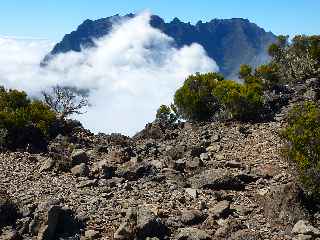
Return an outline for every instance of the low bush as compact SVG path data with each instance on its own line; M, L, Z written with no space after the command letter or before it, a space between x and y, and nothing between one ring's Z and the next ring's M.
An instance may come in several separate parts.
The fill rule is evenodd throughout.
M177 111L184 119L196 121L205 121L218 118L231 118L243 121L257 120L261 119L264 108L263 88L261 82L253 80L254 76L251 75L251 68L243 66L242 72L242 76L248 80L243 84L241 84L231 80L226 80L220 75L215 73L199 74L193 75L188 78L180 89L178 89L175 95L175 104ZM248 81L250 77L252 81Z
M172 104L171 106L163 105L161 105L157 111L156 116L156 122L161 124L165 126L171 125L177 121L178 120L178 116L177 115L175 106Z
M277 68L276 70L279 77L286 82L290 82L303 81L320 75L320 36L309 36L299 35L294 37L290 44L288 40L288 36L278 36L278 42L273 44L269 48L269 53L272 58L271 64Z
M262 89L261 85L257 84L240 84L230 80L222 80L213 91L213 95L218 99L220 103L228 113L231 118L238 120L245 121L258 120L262 118L262 114L264 111L264 102Z
M41 150L46 147L46 140L54 133L52 127L56 119L56 114L48 108L49 107L40 101L30 99L25 92L14 90L6 90L3 88L0 89L0 128L5 135L2 134L1 139L2 147L8 148L14 150L18 148L25 148L31 145L33 148Z
M269 63L267 64L263 64L256 68L253 73L252 68L248 65L241 65L240 67L239 74L239 78L244 80L244 83L248 85L254 84L259 85L264 89L267 90L272 90L279 85L282 85L279 74L277 65L273 63Z
M218 99L212 95L212 92L219 82L224 79L222 75L215 73L211 73L201 74L197 73L197 74L189 76L185 81L182 87L177 90L174 97L174 103L177 109L178 114L183 118L187 120L201 121L205 121L210 120L215 113L220 109L220 105Z
M302 185L309 194L313 197L320 199L320 110L319 105L313 102L307 102L295 106L290 113L288 119L288 126L283 130L282 135L289 143L287 148L286 155L295 165L297 167Z

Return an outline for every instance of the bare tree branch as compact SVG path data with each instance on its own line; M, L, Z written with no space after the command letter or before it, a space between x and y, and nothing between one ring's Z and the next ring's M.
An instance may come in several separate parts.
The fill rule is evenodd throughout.
M43 91L42 94L47 105L57 114L60 119L64 119L69 116L73 114L83 114L82 109L90 105L88 101L86 93L75 88L68 87L64 86L58 86L58 85L51 88L49 92Z

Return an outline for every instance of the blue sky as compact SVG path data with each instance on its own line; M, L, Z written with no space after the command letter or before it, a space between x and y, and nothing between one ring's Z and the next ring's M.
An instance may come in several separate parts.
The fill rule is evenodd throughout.
M184 21L195 23L199 20L210 20L214 18L227 18L238 17L247 18L251 21L256 23L260 26L277 34L285 34L294 35L299 33L308 34L320 34L320 0L270 0L266 1L248 0L199 0L195 1L181 0L84 0L1 0L0 11L0 36L11 36L37 38L42 38L57 41L61 39L63 35L73 30L82 22L86 19L96 19L116 14L126 14L132 12L138 12L148 8L153 13L160 15L168 21L175 17L177 17Z

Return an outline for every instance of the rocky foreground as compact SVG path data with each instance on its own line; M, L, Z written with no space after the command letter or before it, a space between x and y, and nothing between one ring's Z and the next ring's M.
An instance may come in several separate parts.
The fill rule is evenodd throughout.
M317 239L320 235L320 216L313 205L308 204L302 196L301 191L295 183L295 171L281 155L283 144L278 133L285 123L286 108L272 121L264 123L244 124L234 122L198 124L184 123L165 128L158 124L150 124L141 132L132 138L116 135L94 135L79 127L69 137L59 136L50 144L48 153L34 154L23 152L9 152L0 154L0 239L166 239L189 240L224 239L252 240L257 239Z

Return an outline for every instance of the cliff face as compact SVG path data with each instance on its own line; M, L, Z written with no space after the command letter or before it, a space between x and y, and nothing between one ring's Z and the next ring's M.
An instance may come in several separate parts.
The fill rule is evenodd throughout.
M263 29L245 19L236 18L221 20L216 19L205 23L200 21L196 24L185 23L176 18L167 23L159 16L153 15L150 20L150 24L174 39L177 48L194 43L197 43L203 46L209 57L213 58L219 66L221 71L225 76L232 77L236 77L240 64L250 64L255 66L264 63L268 58L266 50L269 45L276 40L276 36L270 32L267 32ZM44 60L43 63L48 62L53 55L70 51L81 51L81 47L91 47L95 45L92 39L102 37L108 34L111 30L113 24L127 18L133 18L133 13L125 16L121 16L117 15L93 21L89 20L84 21L77 29L64 37L62 41L57 44Z

